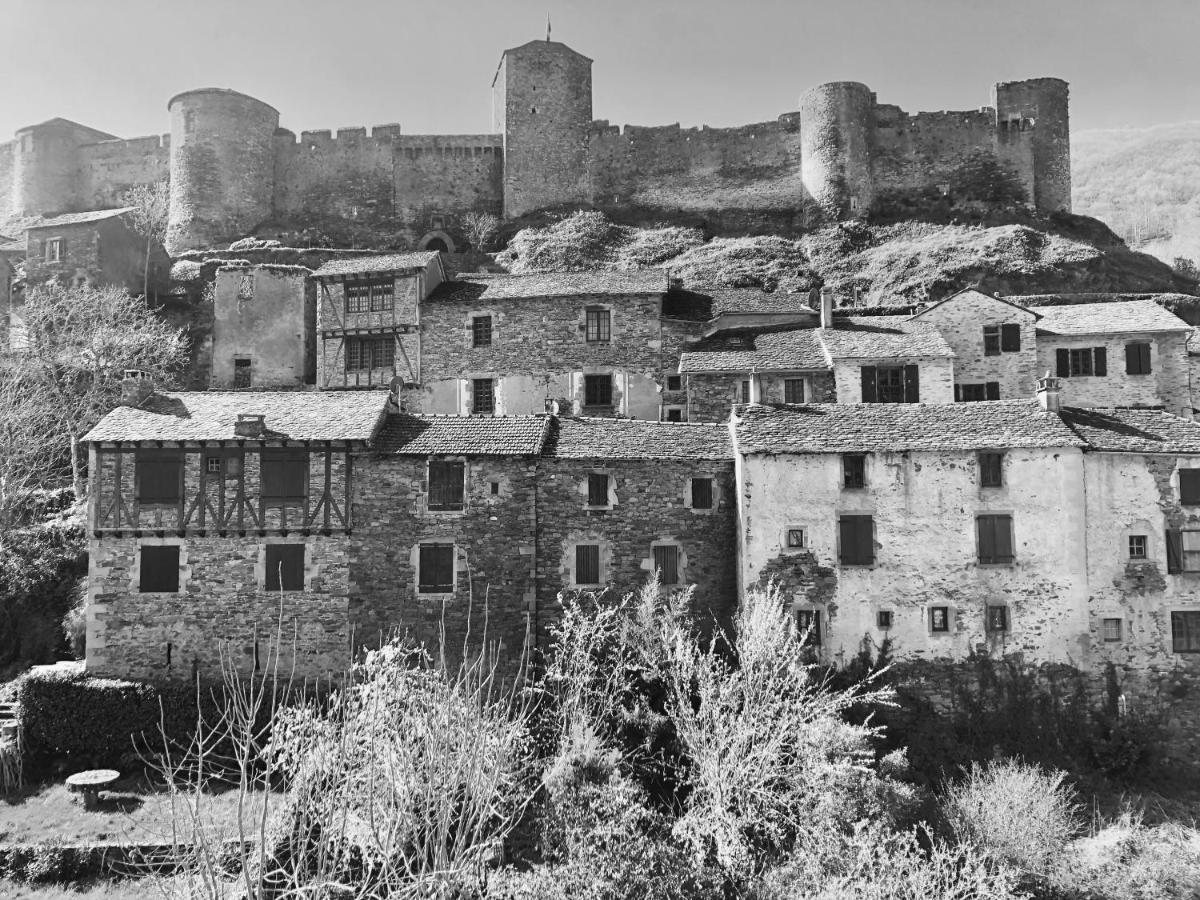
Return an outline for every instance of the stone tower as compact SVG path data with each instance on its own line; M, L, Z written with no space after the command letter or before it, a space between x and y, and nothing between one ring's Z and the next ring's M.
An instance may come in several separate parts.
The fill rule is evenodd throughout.
M167 250L173 254L190 249L206 248L241 237L271 216L274 188L274 160L273 137L279 122L279 112L265 103L231 90L211 88L189 91L175 96L168 103L171 125L170 172L170 205Z
M510 218L538 209L589 201L588 144L592 113L591 60L559 42L535 41L504 51L493 84L494 128L504 138L504 216Z
M1032 201L1038 212L1047 213L1071 210L1071 192L1068 82L1057 78L1039 78L994 84L992 103L996 113L997 147L1002 156L1023 156L1030 160L1032 171Z
M17 131L13 147L12 186L10 212L15 215L33 215L77 211L82 203L80 188L80 145L116 139L114 136L62 118L57 118Z
M824 219L838 220L852 217L869 209L874 197L871 167L874 95L866 85L855 82L834 82L820 85L806 92L800 100L801 171L804 188Z

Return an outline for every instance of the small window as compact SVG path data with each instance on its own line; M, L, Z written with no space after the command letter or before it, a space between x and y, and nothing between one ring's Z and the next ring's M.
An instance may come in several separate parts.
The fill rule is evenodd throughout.
M65 254L65 240L62 238L51 238L46 241L44 259L48 262L58 262L62 260Z
M784 402L790 404L802 404L806 402L805 378L790 378L784 380Z
M740 403L744 405L751 403L751 382L748 380L743 380L740 385Z
M653 557L655 569L659 574L661 585L675 585L679 583L679 547L672 545L653 547Z
M137 498L139 503L148 505L177 504L182 496L184 472L184 454L177 451L139 451L136 456Z
M806 532L804 528L788 528L786 534L786 547L793 549L801 549L806 547Z
M1148 545L1146 535L1129 535L1128 546L1129 558L1133 560L1143 560L1147 558Z
M580 585L600 585L600 546L596 544L576 545L575 552L575 584Z
M1132 342L1125 345L1126 365L1127 374L1138 375L1151 374L1151 350L1149 342Z
M260 496L265 502L277 504L302 504L307 494L308 482L308 454L302 451L280 450L263 450L260 456Z
M205 462L206 474L220 475L223 474L223 458L220 456L212 455L206 457Z
M1004 454L1000 452L979 452L978 457L980 483L981 487L996 488L1003 486L1003 464Z
M418 593L450 593L454 591L454 544L421 544L419 550L418 577Z
M935 633L945 633L949 631L949 624L950 618L949 611L949 607L943 606L937 606L929 608L929 614L930 630Z
M590 407L612 407L612 378L611 374L595 375L584 375L585 391L584 405Z
M865 454L842 454L843 466L843 488L848 489L862 489L866 488L865 477Z
M1180 504L1187 506L1195 506L1200 505L1200 468L1179 468Z
M1021 333L1019 324L1005 324L1001 326L1001 348L1003 352L1019 352L1021 348Z
M609 507L609 475L600 473L593 473L588 475L588 505L592 507Z
M1120 642L1122 639L1123 621L1121 618L1104 618L1102 624L1103 641L1108 642Z
M236 389L242 389L252 387L252 360L245 358L234 359L234 368L233 387Z
M984 352L986 356L1000 355L1001 351L1001 327L997 325L983 326Z
M472 379L472 413L477 414L483 414L490 415L495 413L495 395L493 379Z
M881 610L877 612L877 627L881 629L890 629L893 624L893 612L890 610Z
M611 315L608 309L588 309L586 313L586 341L591 342L609 342L611 338Z
M301 544L268 544L265 549L265 588L269 591L299 591L304 589L305 546Z
M711 509L713 505L713 480L709 478L692 478L691 483L691 504L693 509Z
M877 400L881 403L902 403L906 402L905 396L904 371L903 367L878 367L876 371L877 383Z
M465 480L465 466L463 462L439 460L430 460L429 467L428 509L434 511L460 511L464 509Z
M484 347L492 345L492 316L488 315L484 316L475 316L472 320L472 345L475 347Z
M671 391L679 391L683 389L683 380L681 375L668 375L666 381L666 390Z
M1171 621L1173 652L1178 653L1200 653L1200 611L1172 611L1171 616Z
M165 546L141 546L139 554L139 591L146 593L174 593L179 591L179 570L180 548L175 544Z
M1011 515L977 515L978 558L979 564L1011 564L1014 559Z
M670 407L665 410L665 421L670 422L683 422L683 410L678 407Z
M989 632L1005 632L1009 630L1009 619L1007 606L999 605L988 605L986 612L986 630Z
M986 391L984 383L972 383L956 385L957 398L963 402L981 402L986 400Z
M500 492L500 483L494 481L490 483L490 492L492 496L499 496Z
M804 646L819 647L822 641L819 610L797 610L797 629Z
M839 518L840 543L839 550L839 559L842 565L871 565L875 562L873 517L869 515L844 515Z

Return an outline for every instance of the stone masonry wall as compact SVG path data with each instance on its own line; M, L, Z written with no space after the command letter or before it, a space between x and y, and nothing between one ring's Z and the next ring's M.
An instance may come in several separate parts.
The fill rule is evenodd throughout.
M317 358L315 362L318 385L322 388L345 387L386 387L395 375L409 383L421 381L421 343L417 333L397 334L393 368L347 370L345 366L345 337L340 333L327 336L320 334L327 330L382 328L405 325L416 326L419 318L418 307L422 294L433 288L425 285L422 275L398 274L393 277L394 305L392 309L373 312L350 313L346 311L344 282L320 283L316 289Z
M742 403L742 384L750 379L748 374L728 373L695 373L687 376L688 422L727 422L734 405ZM793 373L768 373L760 376L762 387L762 402L772 404L785 403L785 381L790 378L804 378L807 382L805 403L837 403L838 396L833 373L828 371ZM858 402L852 399L846 402Z
M314 346L316 286L308 277L310 270L297 266L239 266L219 269L216 277L213 297L214 317L211 389L230 389L235 387L236 359L247 359L250 363L250 388L298 388L315 380L315 350Z
M919 403L954 403L954 360L948 357L922 358L913 357L889 359L875 358L852 359L848 358L836 360L834 366L837 402L848 403L862 403L862 378L861 369L862 365L881 366L899 366L914 364L919 365Z
M163 134L124 140L116 140L84 145L79 148L81 185L80 191L85 207L89 209L113 208L123 206L125 193L135 186L148 185L169 180L170 134Z

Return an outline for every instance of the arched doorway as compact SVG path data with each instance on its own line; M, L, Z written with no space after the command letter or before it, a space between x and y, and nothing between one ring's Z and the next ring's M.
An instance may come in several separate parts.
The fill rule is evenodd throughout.
M448 234L443 231L431 231L422 237L418 244L418 250L439 251L445 253L455 253L455 245L453 240Z

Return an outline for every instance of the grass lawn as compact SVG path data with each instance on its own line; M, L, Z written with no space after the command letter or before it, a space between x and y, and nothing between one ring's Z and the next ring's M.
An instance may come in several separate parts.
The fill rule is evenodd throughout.
M143 776L131 776L116 782L111 789L101 794L99 808L85 812L80 797L70 793L62 781L29 786L16 794L0 797L0 843L35 843L50 841L69 843L106 841L136 843L170 842L174 826L181 840L191 834L192 815L188 805L177 798L173 809L170 795L160 785ZM202 821L212 828L213 837L237 838L239 795L237 789L217 785L205 793L201 801ZM247 798L243 812L243 821L250 837L256 830L257 816L263 808L264 794L258 793ZM0 897L10 896L0 890Z
M0 878L0 896L8 900L162 900L165 896L163 888L151 881L100 881L69 885L47 884L29 884Z

